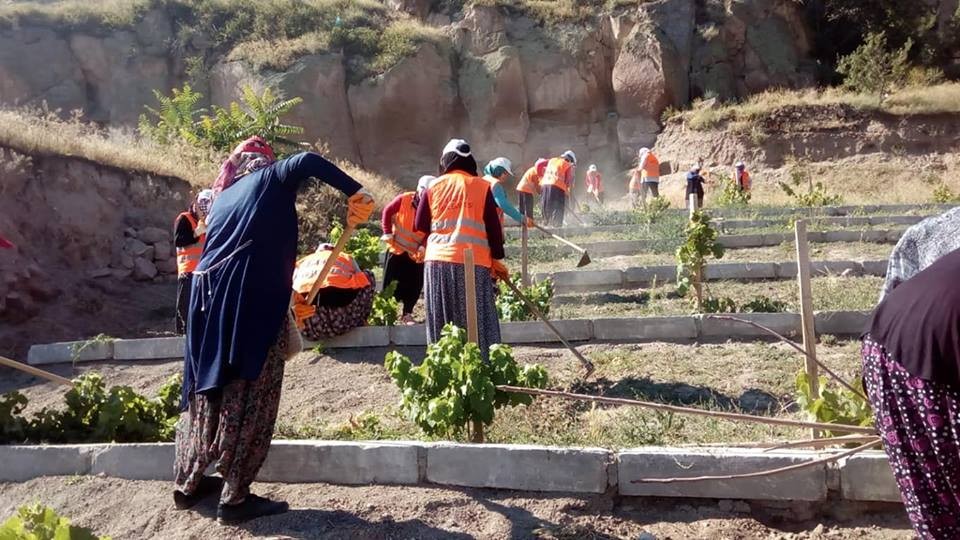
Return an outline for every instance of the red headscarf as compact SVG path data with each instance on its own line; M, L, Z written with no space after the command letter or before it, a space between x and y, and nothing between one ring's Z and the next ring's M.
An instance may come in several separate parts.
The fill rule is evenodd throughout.
M15 245L11 242L1 236L0 237L0 248L11 249L15 247Z
M236 179L271 164L275 161L275 155L269 144L262 138L254 135L238 145L222 165L217 179L212 188L215 195L228 188L234 183Z

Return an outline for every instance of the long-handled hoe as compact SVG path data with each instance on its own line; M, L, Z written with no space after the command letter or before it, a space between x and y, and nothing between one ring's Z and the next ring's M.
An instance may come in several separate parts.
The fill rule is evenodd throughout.
M577 265L578 268L590 264L591 260L587 250L572 242L552 232L539 224L534 223L534 226L541 231L575 250L581 254L581 257Z

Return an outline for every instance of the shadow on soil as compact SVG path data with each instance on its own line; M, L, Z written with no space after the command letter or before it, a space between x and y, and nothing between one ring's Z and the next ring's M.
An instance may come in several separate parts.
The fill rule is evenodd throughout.
M630 376L615 381L605 378L579 384L573 391L581 393L656 402L674 405L697 406L714 410L740 411L755 414L774 414L780 411L784 405L778 397L758 389L747 389L738 397L729 396L709 387L676 382L657 382L647 377L639 378Z
M487 510L501 515L511 523L511 534L505 538L516 540L534 538L571 538L597 540L605 540L617 538L604 533L589 525L580 523L559 524L538 517L525 508L500 502L501 496L508 498L516 495L514 494L477 490L462 490L464 494L470 496ZM579 497L569 494L553 496L539 492L536 497L541 500L553 498L571 499L571 497L579 499L577 502L565 505L558 510L568 516L584 515L594 517L607 514L612 510L612 500L602 496L589 497Z

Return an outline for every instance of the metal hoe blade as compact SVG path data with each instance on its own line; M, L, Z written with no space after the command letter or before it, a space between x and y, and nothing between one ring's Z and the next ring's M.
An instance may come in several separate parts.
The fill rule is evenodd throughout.
M577 266L578 268L583 267L591 263L591 259L588 253L589 252L584 251L581 258L578 263Z

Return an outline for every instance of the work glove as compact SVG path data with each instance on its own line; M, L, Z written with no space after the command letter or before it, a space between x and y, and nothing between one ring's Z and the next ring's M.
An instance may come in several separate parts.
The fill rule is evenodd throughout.
M198 238L206 233L207 229L206 225L205 220L200 220L194 232L196 238Z
M366 222L374 211L375 202L371 194L362 188L348 199L348 208L347 223L349 227L354 228L361 224Z
M391 244L392 243L394 239L394 235L392 234L383 234L380 238L381 241L387 244Z
M526 226L529 228L533 228L535 227L535 223L532 217L526 217L525 222Z
M509 271L502 261L498 260L493 260L491 266L490 270L495 280L504 281L508 281L510 277Z
M413 257L413 260L417 263L423 263L423 262L425 258L425 249L423 246L419 246L417 252Z

